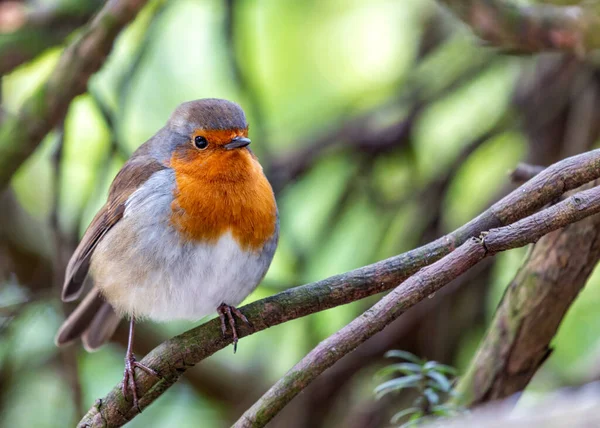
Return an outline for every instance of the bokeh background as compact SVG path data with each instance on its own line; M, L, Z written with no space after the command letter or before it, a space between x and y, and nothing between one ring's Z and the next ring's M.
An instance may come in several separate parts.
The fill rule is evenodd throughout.
M126 333L122 327L111 344L90 355L77 344L60 351L53 344L54 333L73 306L60 303L59 291L66 262L85 228L106 197L109 183L129 155L164 124L171 112L180 102L203 97L227 98L240 103L248 114L253 147L275 189L281 216L281 242L268 275L248 301L396 255L445 234L470 219L514 187L507 174L520 160L543 166L596 145L600 112L600 76L593 57L585 61L561 54L518 56L481 44L463 24L432 0L286 0L153 0L119 38L103 69L91 79L88 92L74 100L63 125L46 137L42 145L13 178L10 190L0 196L0 427L59 427L75 425L83 412L121 380ZM374 400L375 371L383 365L385 350L400 349L465 369L500 298L528 251L520 249L498 255L418 306L328 370L273 421L272 427L383 427L408 401L403 395ZM230 346L201 363L128 426L135 427L224 427L232 423L270 386L321 340L339 329L375 302L377 296L287 323L241 340L236 356ZM103 3L96 0L41 0L37 1L0 3L0 69L3 114L13 114L51 70L70 36ZM580 384L600 376L600 350L596 326L600 325L600 276L595 274L567 315L553 344L556 349L527 390L521 406L560 386ZM140 325L135 351L140 357L164 339L193 327L192 323L146 324ZM20 24L18 10L38 19Z

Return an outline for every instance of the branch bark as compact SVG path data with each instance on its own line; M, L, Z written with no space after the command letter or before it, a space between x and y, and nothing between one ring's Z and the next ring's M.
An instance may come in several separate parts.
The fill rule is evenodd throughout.
M109 0L94 19L82 30L80 35L66 48L49 78L24 104L16 116L6 116L0 129L0 191L5 188L12 176L26 159L30 156L47 133L64 118L71 101L86 90L87 83L92 74L98 70L111 50L114 41L123 28L134 18L139 10L146 4L146 0Z
M472 238L454 251L431 265L424 268L395 289L362 315L317 346L282 378L253 406L235 423L234 428L263 427L293 398L321 373L360 344L384 328L408 309L438 290L485 258L498 252L522 246L534 242L547 233L600 212L600 186L578 193L558 204L508 226L492 229L480 238Z
M391 289L422 268L441 258L472 237L492 228L510 224L535 212L564 193L600 177L600 150L596 150L561 161L550 167L498 202L475 219L450 234L427 245L397 256L339 275L300 287L296 287L244 307L243 312L254 325L254 329L240 324L238 334L243 337L281 323L350 302ZM231 338L222 336L218 320L213 320L164 342L145 357L142 362L160 372L160 378L154 378L141 372L137 376L139 402L140 409L147 407L178 379L185 370L231 343ZM88 411L80 423L82 427L111 425L119 426L134 418L138 411L121 395L121 389L118 384L109 394Z
M546 168L544 166L532 165L524 163L520 163L510 174L511 180L516 183L523 183L529 180L538 174Z
M558 50L574 53L581 57L587 51L600 47L600 3L593 1L583 1L579 5L565 6L558 6L542 4L527 6L521 6L514 0L438 0L446 5L471 27L475 34L489 43L514 52L527 53L551 50Z
M479 348L467 371L458 384L461 404L471 406L492 400L504 398L524 389L540 366L551 353L550 343L568 309L586 282L600 258L600 216L594 216L545 236L537 243L528 260L510 284Z

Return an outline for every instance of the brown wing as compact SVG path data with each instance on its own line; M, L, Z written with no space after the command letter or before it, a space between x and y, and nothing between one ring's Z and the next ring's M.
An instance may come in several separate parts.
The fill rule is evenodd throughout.
M94 218L85 233L69 262L66 271L62 294L62 301L71 301L77 299L81 293L85 279L87 275L92 254L100 241L111 228L122 218L125 208L125 203L131 194L147 181L152 174L166 168L163 164L148 156L134 156L124 165L115 178L111 186L107 203L101 209Z

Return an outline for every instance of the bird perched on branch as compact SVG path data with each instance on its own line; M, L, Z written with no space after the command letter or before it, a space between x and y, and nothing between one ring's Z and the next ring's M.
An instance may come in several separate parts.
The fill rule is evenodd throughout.
M220 315L222 331L226 334L228 323L232 330L234 350L238 340L234 315L248 323L245 316L234 307L252 292L264 276L272 260L278 241L278 212L273 192L256 157L249 149L248 126L243 110L235 103L218 99L202 99L182 104L175 110L165 127L136 150L114 179L106 203L91 222L67 267L62 297L63 301L72 301L80 296L87 278L91 279L92 289L59 329L55 342L60 346L81 337L86 350L95 350L111 338L122 316L130 319L130 327L122 390L125 397L130 390L135 407L138 401L135 380L135 367L157 377L155 370L136 362L132 348L136 319L148 318L160 321L180 319L196 320L216 311Z

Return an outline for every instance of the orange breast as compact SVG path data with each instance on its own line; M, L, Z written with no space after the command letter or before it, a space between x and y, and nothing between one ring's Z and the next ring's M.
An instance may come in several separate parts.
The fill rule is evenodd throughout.
M260 165L247 149L216 153L209 159L196 160L188 157L181 158L173 157L170 166L174 169L177 187L172 204L173 213L172 220L175 225L188 239L203 242L215 242L225 233L229 232L244 250L260 250L268 239L272 237L276 226L276 205L272 189L263 173Z

